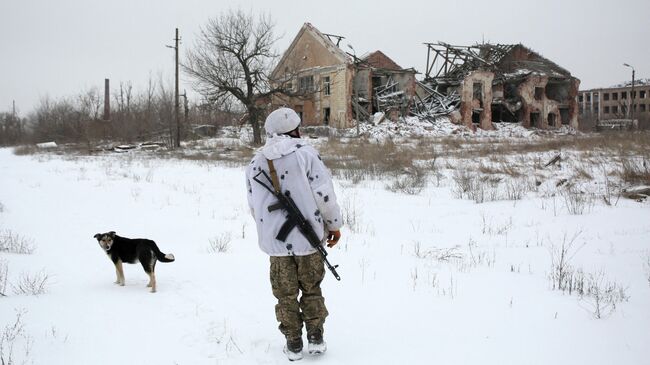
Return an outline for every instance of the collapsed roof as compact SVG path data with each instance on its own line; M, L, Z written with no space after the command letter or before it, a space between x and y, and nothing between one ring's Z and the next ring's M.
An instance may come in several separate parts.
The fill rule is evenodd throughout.
M425 74L425 82L430 83L458 85L464 77L472 71L479 70L492 71L495 75L495 80L524 78L531 74L545 75L552 79L563 79L572 77L570 72L521 44L506 45L500 44L478 44L471 46L456 46L441 42L436 43L424 43L428 46L427 61L427 66Z

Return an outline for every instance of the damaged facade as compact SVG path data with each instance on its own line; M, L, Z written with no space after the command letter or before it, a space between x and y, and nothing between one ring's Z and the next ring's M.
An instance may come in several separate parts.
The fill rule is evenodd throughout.
M403 69L382 52L377 51L360 58L345 52L338 46L344 37L322 33L311 24L305 23L298 33L272 73L270 78L277 83L285 83L291 91L290 95L275 95L271 101L272 109L282 106L290 106L301 116L304 125L327 125L339 128L348 128L354 126L354 120L367 120L374 112L384 112L395 119L408 113L415 93L415 69Z
M567 125L578 128L578 106L577 99L579 80L571 75L568 71L521 44L511 45L482 44L473 46L454 46L443 43L427 43L428 51L425 79L418 86L418 97L413 109L413 114L427 118L434 118L440 115L450 115L452 121L471 127L479 127L483 129L493 129L493 122L521 122L524 127L551 128Z

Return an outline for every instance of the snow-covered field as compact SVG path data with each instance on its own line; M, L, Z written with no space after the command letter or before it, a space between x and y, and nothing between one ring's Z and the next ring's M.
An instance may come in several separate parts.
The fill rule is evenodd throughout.
M582 206L583 211L572 211L570 197L551 193L569 164L549 168L548 179L523 192L520 200L488 199L479 204L459 193L460 169L452 170L453 161L439 162L439 176L428 176L423 190L416 194L389 191L387 179L375 178L355 182L339 177L335 182L349 223L338 246L330 251L330 262L340 265L341 283L328 274L323 285L330 316L325 327L329 351L318 359L305 356L304 363L341 364L648 364L650 357L650 203L621 198L607 206L600 195ZM284 364L283 339L277 328L268 274L268 259L257 247L254 224L247 210L242 168L210 160L164 159L138 152L78 157L44 154L17 156L9 149L0 149L0 234L34 246L31 254L0 252L0 279L3 266L8 274L0 301L0 329L4 335L0 355L21 364ZM152 295L146 287L148 278L139 265L125 265L126 287L114 285L115 271L92 235L112 230L125 237L146 237L156 241L164 253L174 253L177 262L157 265L158 292ZM576 281L616 290L598 296L555 291L551 280L553 255L559 254L562 243L569 246L567 261ZM45 294L21 294L18 285L45 279ZM595 174L581 182L581 189L603 185ZM596 307L603 311L597 320Z

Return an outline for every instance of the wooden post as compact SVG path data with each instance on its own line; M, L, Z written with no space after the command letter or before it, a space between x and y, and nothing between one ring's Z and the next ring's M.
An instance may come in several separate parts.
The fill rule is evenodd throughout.
M180 124L179 111L180 107L179 102L179 39L179 32L177 27L175 30L175 47L174 45L175 53L175 112L176 132L175 147L180 147L180 131L181 127Z

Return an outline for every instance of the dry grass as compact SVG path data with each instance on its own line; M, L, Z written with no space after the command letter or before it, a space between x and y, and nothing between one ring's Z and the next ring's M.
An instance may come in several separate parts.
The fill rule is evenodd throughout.
M639 184L650 185L650 159L642 158L644 159L638 159L626 157L621 160L621 165L618 174L623 182L630 184Z

